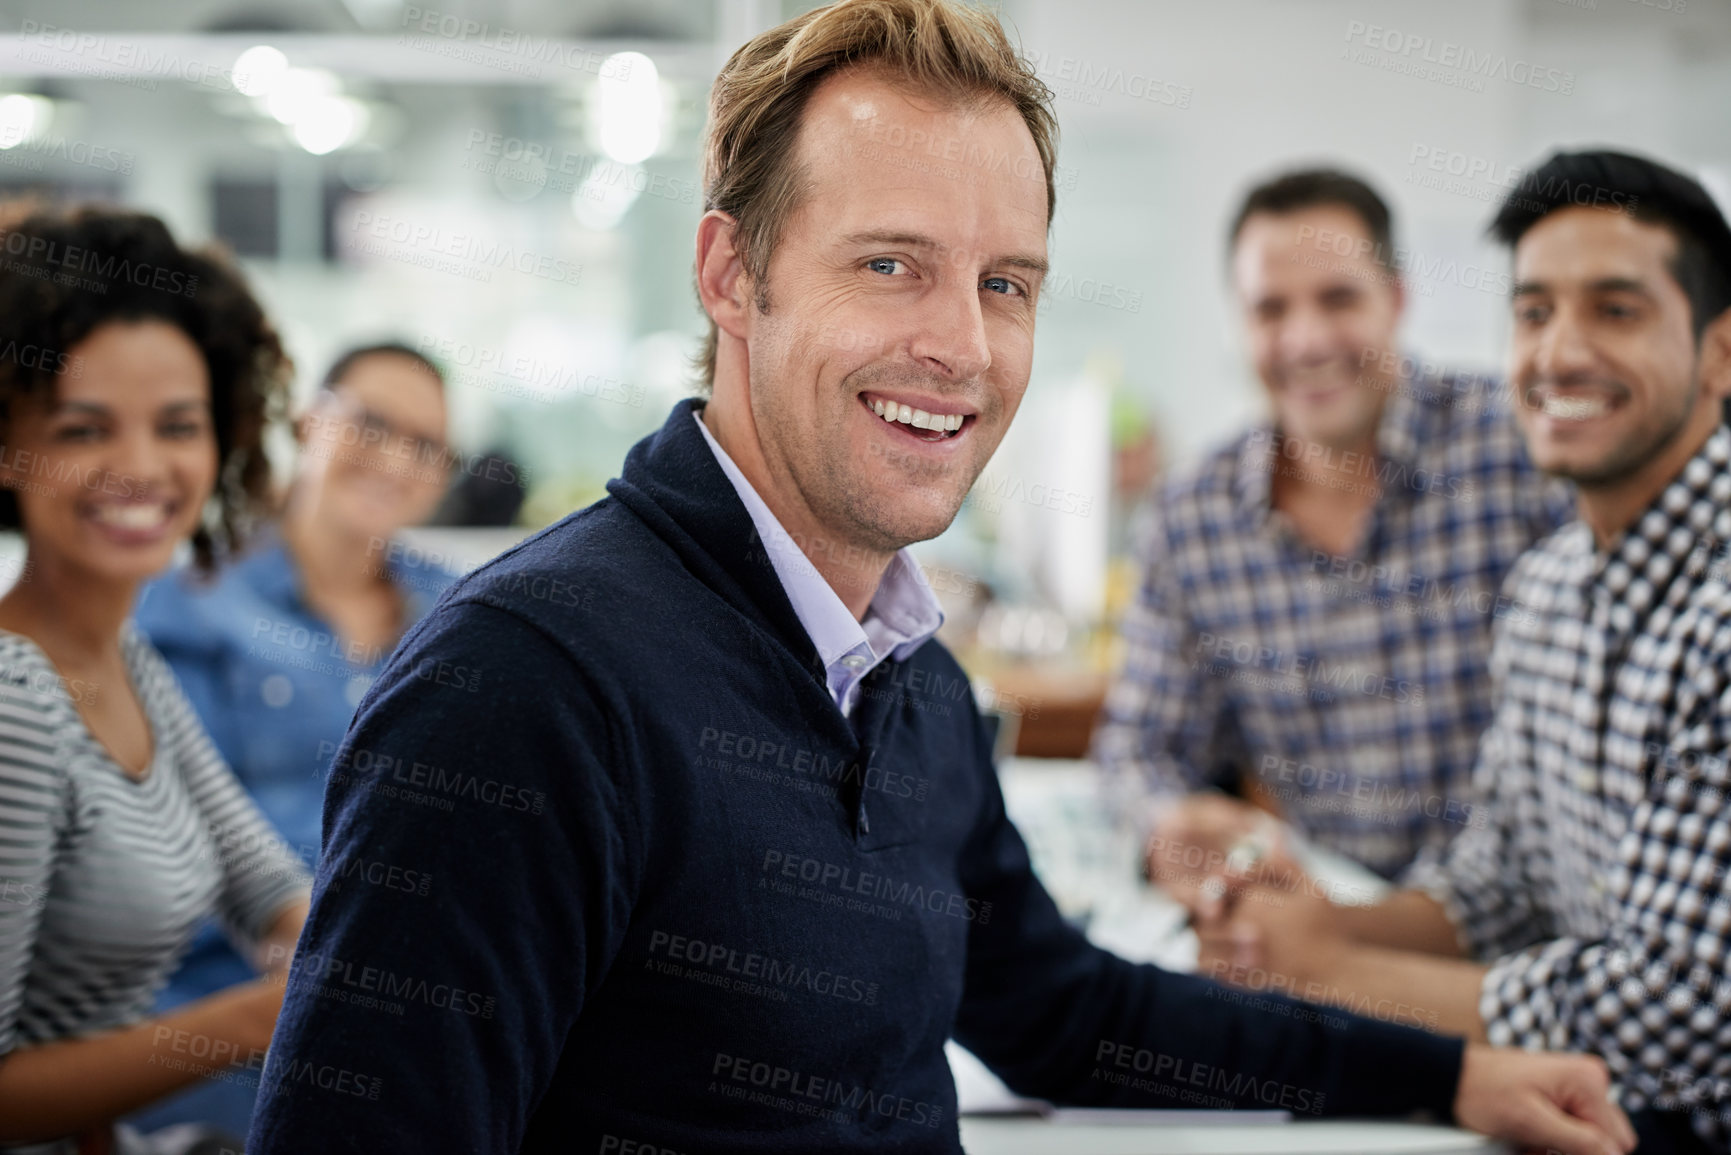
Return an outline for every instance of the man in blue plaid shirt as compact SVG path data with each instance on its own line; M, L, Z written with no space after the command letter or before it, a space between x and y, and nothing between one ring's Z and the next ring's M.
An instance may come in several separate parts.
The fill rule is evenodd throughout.
M1445 376L1394 351L1404 300L1404 251L1393 249L1388 208L1370 186L1342 172L1309 170L1282 175L1249 193L1231 229L1231 271L1257 371L1272 402L1273 422L1250 430L1165 488L1149 511L1139 549L1146 577L1121 627L1127 657L1110 692L1094 752L1125 807L1150 840L1149 877L1182 894L1264 815L1242 798L1261 799L1312 840L1393 879L1427 846L1440 846L1472 819L1468 783L1475 747L1492 713L1487 651L1493 621L1524 610L1498 597L1515 557L1567 517L1570 495L1531 468L1501 389L1488 380Z
M1528 176L1503 205L1492 231L1515 249L1510 379L1524 401L1517 413L1536 465L1577 485L1579 518L1522 558L1509 578L1508 596L1533 612L1503 620L1492 655L1499 702L1474 775L1486 820L1413 869L1407 889L1372 907L1335 907L1301 884L1290 892L1250 884L1198 905L1204 972L1326 1001L1411 1007L1413 1020L1502 1045L1589 1052L1605 1059L1643 1138L1641 1151L1731 1151L1731 771L1731 435L1723 406L1731 391L1731 228L1699 183L1650 161L1617 153L1559 154Z

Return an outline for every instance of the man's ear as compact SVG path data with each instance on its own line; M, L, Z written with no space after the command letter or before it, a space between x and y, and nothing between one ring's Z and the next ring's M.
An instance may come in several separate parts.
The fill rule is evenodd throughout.
M1706 392L1722 399L1731 398L1731 308L1727 308L1708 324L1701 337L1699 348L1699 378Z
M749 334L752 309L751 285L735 243L738 223L731 216L719 210L710 210L701 218L696 235L696 284L703 308L719 329L735 339L745 340Z

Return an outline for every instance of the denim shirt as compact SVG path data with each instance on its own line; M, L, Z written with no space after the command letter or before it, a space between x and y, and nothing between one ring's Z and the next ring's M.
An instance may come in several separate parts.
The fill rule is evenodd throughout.
M168 662L226 762L291 849L311 867L319 851L325 770L357 707L392 648L350 646L303 601L298 567L279 537L273 535L206 582L189 570L174 571L146 585L135 612L137 624ZM457 576L423 560L420 551L394 546L385 554L391 579L405 597L405 628L422 617ZM180 991L211 947L230 954L214 928L206 928L168 993L184 1000L217 989L196 983Z

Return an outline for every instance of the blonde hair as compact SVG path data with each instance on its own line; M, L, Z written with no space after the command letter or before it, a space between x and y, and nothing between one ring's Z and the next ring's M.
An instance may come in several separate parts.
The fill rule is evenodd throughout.
M856 64L880 68L914 88L971 104L1005 99L1021 114L1039 152L1045 180L1049 221L1055 202L1054 170L1058 130L1050 91L1010 41L994 14L948 0L841 0L763 32L734 53L713 83L704 140L702 179L705 209L719 209L735 219L734 243L744 269L756 287L756 307L768 310L766 271L784 225L799 203L804 186L794 156L803 111L812 92L830 75ZM697 363L704 392L713 386L718 336L713 320Z

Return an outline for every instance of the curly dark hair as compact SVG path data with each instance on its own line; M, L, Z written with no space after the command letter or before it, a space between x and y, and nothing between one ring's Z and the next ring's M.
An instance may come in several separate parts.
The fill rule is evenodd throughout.
M0 226L0 351L32 348L54 351L54 356L0 356L0 436L20 403L51 401L68 353L104 324L157 319L176 326L200 349L209 375L213 423L218 447L218 475L213 499L192 539L196 565L205 572L240 549L247 533L267 512L272 472L262 444L267 426L284 412L292 366L278 335L237 269L220 254L182 249L160 219L147 214L99 206L83 206L61 211L42 211ZM0 528L22 528L15 493L0 489Z

